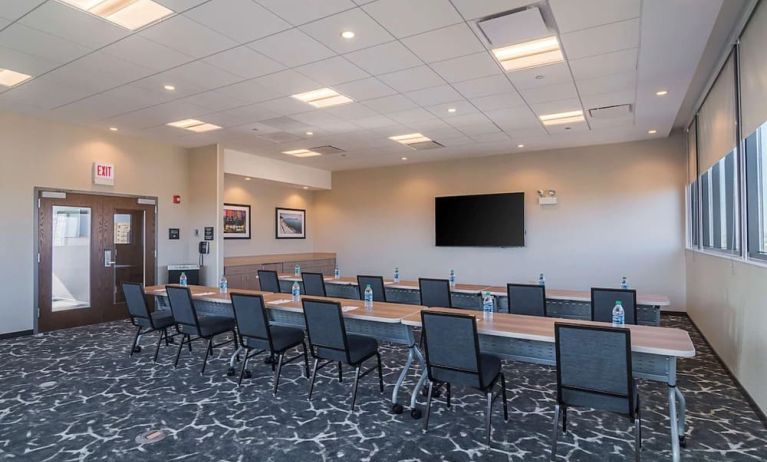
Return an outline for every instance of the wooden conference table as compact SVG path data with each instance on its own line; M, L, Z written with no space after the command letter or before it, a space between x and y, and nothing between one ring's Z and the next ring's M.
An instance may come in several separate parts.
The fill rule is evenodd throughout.
M420 311L425 310L445 311L476 316L481 350L511 360L552 366L556 365L554 323L564 322L588 325L610 325L597 322L496 313L486 317L484 313L474 310L439 308L431 308L410 304L375 302L368 308L360 300L329 297L307 297L341 303L347 329L351 333L368 335L382 341L406 345L409 351L406 363L398 378L392 393L392 410L399 414L403 409L398 400L401 387L416 359L422 371L410 398L411 416L419 419L421 415L417 400L427 378L424 356L416 343L414 329L421 326ZM625 326L631 330L633 371L635 377L667 383L671 440L673 460L678 462L680 455L680 441L684 441L686 403L683 395L677 386L677 358L694 358L695 349L687 332L681 329L638 325ZM273 324L304 327L304 321L301 302L292 300L289 295L247 290L237 290L232 292L263 295ZM190 286L196 307L201 313L233 316L229 294L220 294L217 288ZM146 294L155 296L158 309L168 309L164 286L146 287ZM239 350L230 358L230 370L234 368Z
M549 316L570 319L590 320L590 291L580 290L554 289L546 287L547 311ZM496 299L496 311L504 312L508 310L507 288L503 286L494 286L483 284L474 284L458 283L451 290L454 307L481 310L480 294L488 290ZM660 326L660 308L671 306L667 296L637 293L637 318L639 324ZM396 283L391 279L384 278L384 284L388 302L420 304L419 285L417 280L402 280ZM343 298L359 298L356 277L343 276L338 278L324 276L328 295ZM292 274L279 274L282 292L289 293L293 282L301 282L301 276L297 277Z

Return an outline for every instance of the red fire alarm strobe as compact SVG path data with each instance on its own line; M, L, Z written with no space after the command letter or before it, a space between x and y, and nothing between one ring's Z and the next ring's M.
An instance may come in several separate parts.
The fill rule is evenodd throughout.
M173 203L176 204L180 204L181 202L181 196L179 195L173 195Z

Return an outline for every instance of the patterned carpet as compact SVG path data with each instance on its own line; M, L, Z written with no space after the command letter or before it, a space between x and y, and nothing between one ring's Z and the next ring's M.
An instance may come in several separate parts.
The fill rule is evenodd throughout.
M178 370L171 368L175 347L161 347L158 364L151 363L155 335L143 339L144 350L129 359L127 350L134 330L124 321L2 341L0 343L0 460L67 461L150 461L205 460L225 461L414 460L548 460L555 376L551 367L507 362L504 367L508 382L510 419L504 424L500 401L496 402L491 447L484 446L484 398L477 392L454 390L451 410L437 399L428 433L406 412L398 416L389 412L389 395L407 351L403 347L386 345L381 349L385 364L386 394L379 394L375 374L362 379L355 412L348 412L353 374L346 370L344 383L337 383L335 367L322 370L312 403L306 400L307 383L297 362L285 367L278 397L271 396L272 370L259 359L251 361L252 378L244 382L241 389L225 374L231 346L222 347L209 363L205 377L198 373L204 349L197 343L192 355L184 350ZM684 461L767 460L767 431L686 317L663 317L664 325L681 327L691 332L699 356L680 362L679 385L688 400L687 448L682 450ZM571 410L567 434L561 437L558 449L559 461L632 460L634 453L630 421L618 416L594 411ZM643 381L639 384L644 417L642 460L670 460L670 449L665 384ZM153 428L167 431L166 439L152 444L138 444L135 437ZM406 383L408 390L414 385L413 375Z

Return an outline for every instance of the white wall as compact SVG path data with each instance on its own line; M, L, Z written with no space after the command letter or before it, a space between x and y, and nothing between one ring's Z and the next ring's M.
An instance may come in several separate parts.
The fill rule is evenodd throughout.
M314 188L329 189L331 185L331 173L328 171L287 162L229 149L224 149L224 172L227 173L246 176L278 182Z
M446 277L450 268L456 269L459 281L500 284L512 281L522 282L536 280L538 272L545 272L550 287L584 289L593 286L617 286L622 275L627 275L631 284L643 292L669 295L674 310L685 310L684 269L684 186L686 168L682 137L675 136L668 139L417 164L365 170L333 172L333 190L316 192L315 209L315 247L337 252L339 263L344 274L391 274L395 265L400 267L404 279L425 276ZM434 246L434 197L439 196L524 191L527 235L525 248L438 248ZM556 189L559 199L559 205L542 207L537 204L537 189Z
M314 192L282 183L254 178L247 182L244 177L235 175L225 175L224 202L251 205L251 240L225 240L224 247L226 257L270 254L315 252L315 237L318 233L314 211ZM306 209L306 239L275 239L275 211L276 207Z
M189 242L189 253L199 258L198 243L204 240L204 227L214 226L214 240L209 242L209 254L205 255L200 276L200 284L217 287L218 280L223 273L223 248L222 226L223 182L222 157L217 146L213 145L189 150L189 178L191 187L189 193L189 208L195 212L190 215L190 232L193 237Z
M764 334L767 323L767 284L767 268L734 260L692 251L687 251L687 289L688 309L690 316L727 366L763 411L767 410L767 338Z
M172 205L172 194L180 194L184 200L188 199L189 175L186 149L124 136L117 133L83 128L9 114L0 113L0 195L3 199L4 212L0 221L0 293L0 333L14 332L33 328L34 282L35 201L34 187L42 187L154 196L158 196L158 278L165 277L165 266L169 263L186 263L190 257L188 250L192 237L188 226L189 204ZM115 164L116 176L114 187L92 185L92 165L93 161L105 161ZM182 240L169 242L166 230L170 227L181 227Z

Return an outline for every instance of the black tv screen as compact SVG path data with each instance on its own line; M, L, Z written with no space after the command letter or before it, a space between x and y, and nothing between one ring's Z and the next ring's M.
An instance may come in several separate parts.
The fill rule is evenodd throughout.
M524 247L524 192L510 193L441 197L435 197L435 218L436 246L497 247Z

